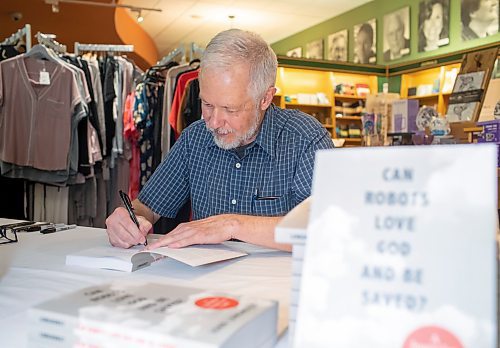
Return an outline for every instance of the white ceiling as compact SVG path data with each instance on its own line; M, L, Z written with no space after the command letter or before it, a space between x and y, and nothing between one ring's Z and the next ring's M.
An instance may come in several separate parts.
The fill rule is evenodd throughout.
M156 44L161 58L180 45L194 43L201 47L205 47L209 40L218 32L231 28L238 28L257 32L270 44L315 25L370 1L369 0L260 0L123 0L119 3L140 7L161 8L162 12L146 11L142 13L144 20L141 24ZM230 14L236 18L229 19ZM135 17L136 13L129 13Z

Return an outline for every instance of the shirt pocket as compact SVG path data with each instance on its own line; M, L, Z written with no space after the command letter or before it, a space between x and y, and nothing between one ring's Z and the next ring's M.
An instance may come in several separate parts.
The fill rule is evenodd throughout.
M47 101L46 106L46 113L47 117L54 117L58 118L66 116L67 117L69 117L69 115L64 115L65 103L65 102L50 98L47 98L46 101Z
M274 194L271 192L265 192L265 191L254 196L252 204L252 211L253 215L260 216L282 216L286 214L290 209L290 205L291 199L290 195L286 193L280 194Z

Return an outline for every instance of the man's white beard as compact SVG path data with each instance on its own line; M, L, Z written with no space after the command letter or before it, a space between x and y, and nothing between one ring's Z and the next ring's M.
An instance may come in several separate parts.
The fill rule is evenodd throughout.
M258 112L256 112L255 121L247 132L241 136L236 137L232 142L226 143L216 135L221 134L230 134L236 132L230 128L230 130L218 128L216 129L209 128L206 124L207 129L212 133L214 140L215 144L221 149L228 150L236 148L241 146L246 143L255 136L259 127L260 123L260 118Z

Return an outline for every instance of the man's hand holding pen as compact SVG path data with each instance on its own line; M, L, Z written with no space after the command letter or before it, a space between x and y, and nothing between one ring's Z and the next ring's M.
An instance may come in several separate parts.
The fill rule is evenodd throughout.
M139 224L139 227L132 221L126 208L122 207L119 207L115 209L114 213L110 215L106 221L106 225L108 230L108 237L111 244L118 247L127 248L140 244L144 244L146 241L146 237L152 228L152 224L145 218L139 215L136 216Z

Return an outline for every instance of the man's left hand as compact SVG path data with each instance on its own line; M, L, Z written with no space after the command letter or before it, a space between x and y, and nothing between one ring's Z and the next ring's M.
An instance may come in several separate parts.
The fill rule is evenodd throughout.
M204 219L189 222L180 224L172 231L163 237L153 243L151 243L144 249L149 250L164 246L172 248L179 248L196 244L217 244L232 239L238 228L238 216L233 214L224 214L209 217Z

